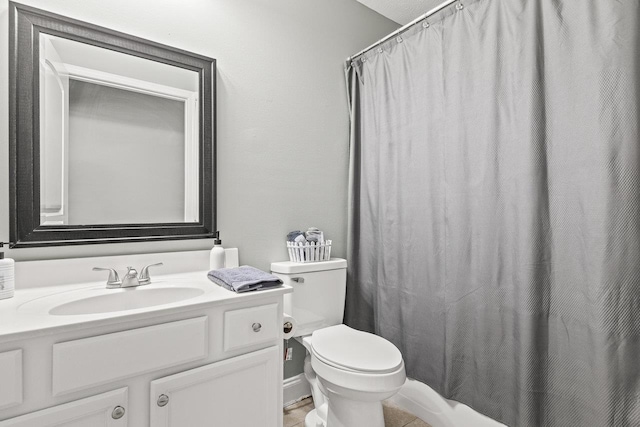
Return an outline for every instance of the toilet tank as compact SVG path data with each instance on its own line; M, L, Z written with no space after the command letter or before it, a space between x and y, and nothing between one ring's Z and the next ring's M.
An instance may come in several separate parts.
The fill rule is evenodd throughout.
M346 287L346 273L347 263L345 259L333 258L328 261L319 262L299 263L287 261L281 262L275 262L271 264L272 273L278 277L287 285L293 287L294 292L284 296L284 311L294 317L297 324L297 330L294 336L302 336L310 334L317 329L343 323Z

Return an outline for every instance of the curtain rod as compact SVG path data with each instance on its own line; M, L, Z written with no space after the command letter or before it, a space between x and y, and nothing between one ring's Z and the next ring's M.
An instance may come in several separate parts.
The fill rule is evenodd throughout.
M393 32L366 48L362 50L356 54L349 57L346 61L350 61L354 58L360 56L360 55L385 42L395 36L403 32L415 24L431 16L449 6L460 0L447 0L442 3L434 8Z

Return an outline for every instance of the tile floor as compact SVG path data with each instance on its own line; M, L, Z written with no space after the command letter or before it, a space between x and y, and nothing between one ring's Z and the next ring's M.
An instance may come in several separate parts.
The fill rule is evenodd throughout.
M389 402L383 402L383 407L385 423L385 427L430 427L430 425L417 418L417 417L401 409ZM304 419L307 413L314 408L313 402L310 397L299 402L284 409L284 423L283 427L304 427Z

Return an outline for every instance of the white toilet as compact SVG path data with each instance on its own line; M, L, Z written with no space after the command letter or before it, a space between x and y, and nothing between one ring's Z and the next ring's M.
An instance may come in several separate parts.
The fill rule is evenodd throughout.
M305 420L305 427L384 427L381 401L395 394L405 382L406 377L404 364L401 353L393 344L381 337L354 329L342 324L344 311L346 284L346 259L331 259L330 261L305 263L277 262L271 264L272 273L294 288L294 292L285 296L284 310L296 319L298 326L295 336L304 345L308 352L305 362L305 376L310 384L316 409L308 414Z

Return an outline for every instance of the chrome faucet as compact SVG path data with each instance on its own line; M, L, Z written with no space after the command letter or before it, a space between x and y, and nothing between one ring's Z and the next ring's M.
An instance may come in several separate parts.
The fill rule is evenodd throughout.
M140 283L138 279L138 272L133 267L129 266L127 268L128 270L124 277L122 281L121 288L134 287L140 286Z
M122 288L135 287L151 283L151 278L149 272L149 267L160 266L164 264L162 263L151 264L144 267L138 275L137 270L132 267L127 267L128 270L123 279L121 281L116 270L112 268L104 268L94 267L93 271L109 271L109 276L106 285L107 289L116 288Z

